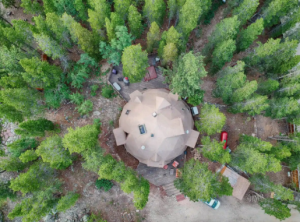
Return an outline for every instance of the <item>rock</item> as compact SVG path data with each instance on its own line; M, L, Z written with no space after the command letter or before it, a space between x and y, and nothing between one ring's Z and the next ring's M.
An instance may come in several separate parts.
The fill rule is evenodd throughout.
M49 214L43 218L44 220L44 222L55 222L55 220L53 216L54 215Z
M87 222L89 218L89 215L84 215L82 219L83 222Z
M136 212L139 212L139 210L136 210Z
M100 112L98 111L94 111L93 114L95 116L100 115Z

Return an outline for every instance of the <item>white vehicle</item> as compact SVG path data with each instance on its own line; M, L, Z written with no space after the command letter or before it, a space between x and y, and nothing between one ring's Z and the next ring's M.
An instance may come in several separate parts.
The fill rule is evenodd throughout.
M212 208L216 210L217 209L220 207L220 201L216 199L211 198L211 200L209 201L202 201L201 199L201 201Z

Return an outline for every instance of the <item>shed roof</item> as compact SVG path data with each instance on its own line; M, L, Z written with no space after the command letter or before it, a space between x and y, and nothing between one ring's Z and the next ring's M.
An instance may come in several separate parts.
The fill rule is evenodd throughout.
M126 142L126 135L124 131L120 128L117 128L113 130L113 131L116 141L117 146L122 145L124 145Z
M236 197L237 199L242 200L244 196L250 185L250 182L245 178L241 176L232 170L224 166L222 170L221 169L221 173L229 179L229 182L233 188L233 191L232 196Z

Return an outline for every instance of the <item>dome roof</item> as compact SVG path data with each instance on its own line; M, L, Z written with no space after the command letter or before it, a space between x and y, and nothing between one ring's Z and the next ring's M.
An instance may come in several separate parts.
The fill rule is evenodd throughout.
M114 134L118 145L124 144L127 151L141 162L149 166L158 167L162 167L167 164L172 160L183 153L187 146L194 147L199 136L199 132L193 130L194 122L189 107L175 95L164 89L149 89L143 92L137 91L130 94L130 100L124 107L119 122L119 128L114 130Z

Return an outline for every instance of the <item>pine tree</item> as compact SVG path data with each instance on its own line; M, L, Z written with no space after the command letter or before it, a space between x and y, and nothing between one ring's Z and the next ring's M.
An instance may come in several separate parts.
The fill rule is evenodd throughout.
M178 189L184 194L188 196L190 200L195 201L199 201L199 199L206 201L208 201L216 196L231 195L233 190L231 186L228 181L228 178L224 177L218 173L214 174L208 169L208 165L206 163L202 163L193 159L187 161L184 166L182 170L182 177L174 181L174 186ZM201 187L201 189L198 188Z
M204 154L202 155L212 161L217 161L221 163L222 164L228 163L231 161L231 157L228 151L223 149L224 143L226 142L220 142L213 139L212 142L210 138L211 137L205 136L207 137L203 137L201 141L202 143L202 147L201 152Z
M57 12L57 9L56 8L53 0L43 0L43 4L44 12L45 14L49 13L53 13Z
M22 112L21 112L17 110L12 106L4 104L0 104L0 117L6 119L10 122L14 122L12 123L18 122L22 122L24 120Z
M134 190L133 195L134 193L134 206L138 209L143 209L146 205L148 201L148 197L150 192L150 186L149 181L141 177L138 182L139 183L138 188Z
M242 143L246 143L246 144L251 146L258 150L263 152L270 151L272 148L272 144L269 142L263 141L260 139L259 138L243 134L242 136L241 134L239 141Z
M95 125L87 125L83 127L78 127L74 130L73 128L68 128L68 132L64 137L62 141L64 147L68 149L70 153L80 153L84 151L92 149L97 145L98 135L100 131L97 124L93 124Z
M113 172L115 165L116 167L117 161L110 155L106 155L104 158L103 162L100 166L98 174L99 175L99 179L104 179L111 180L113 179L113 175L112 172Z
M34 90L30 90L26 88L11 89L7 88L9 89L4 89L0 91L0 97L3 103L4 104L8 106L13 107L17 112L19 116L21 112L24 117L28 117L33 116L41 112L43 107L40 103L41 99L40 95L35 91Z
M278 200L270 198L268 198L260 201L259 200L259 204L265 212L265 213L273 216L280 220L283 220L290 217L291 215L290 210L287 205L283 203Z
M143 9L144 17L146 17L149 25L155 22L160 26L162 25L166 9L166 5L164 1L162 0L145 0L145 4Z
M86 21L87 19L86 7L84 3L84 0L74 0L74 6L78 13L78 15L77 15L82 21Z
M42 14L43 12L43 8L39 3L37 0L22 0L21 4L20 6L25 10L23 11L27 14L34 14L32 15L38 14Z
M186 37L188 37L192 30L196 28L198 20L203 12L202 6L200 1L194 0L186 0L186 1L182 7L179 14L179 19L178 30Z
M7 157L5 158L1 158L0 165L0 169L8 172L16 172L24 170L28 165L20 161L20 159L16 157Z
M256 22L248 26L247 29L242 30L237 40L237 47L238 51L243 51L250 47L250 46L257 38L262 32L264 29L263 23L263 19L261 18L257 20L256 21Z
M238 20L239 20L241 24L240 24L241 26L245 24L253 15L256 11L257 8L259 4L259 0L244 0L241 4L233 10L232 15L237 16L238 16Z
M267 110L269 107L268 101L269 103L269 101L267 96L263 96L256 94L255 93L252 97L245 101L233 104L232 107L230 107L229 111L233 113L247 113L250 115L254 116L259 114L263 111Z
M205 133L210 136L216 133L220 133L221 132L223 127L225 124L226 120L226 116L222 113L219 110L216 106L207 104L204 104L201 110L200 116L200 120L196 122L196 126L198 130L202 133Z
M298 43L295 40L291 41L287 41L280 43L281 39L269 39L266 44L261 44L256 48L255 48L253 52L244 59L247 66L252 67L256 67L260 71L265 73L269 76L273 76L275 77L282 73L281 70L281 66L288 62L295 56Z
M205 47L202 53L205 55L206 55L210 54L211 50L219 44L220 45L221 43L231 39L233 40L231 41L235 40L239 29L240 23L236 15L235 17L226 18L216 25L216 27L212 33L210 37L209 42Z
M154 50L152 49L157 47L157 43L159 42L160 38L160 31L159 27L156 22L152 22L149 31L147 34L147 51L150 53Z
M19 124L19 128L15 130L15 133L19 135L32 137L36 137L36 136L40 137L44 137L45 135L45 131L53 131L55 126L52 122L46 119L42 118L35 120L29 120L25 122L23 122Z
M173 65L173 70L164 70L164 74L169 80L170 84L170 88L174 94L175 92L182 97L187 97L194 96L197 91L198 93L200 88L201 82L201 78L206 77L207 73L204 67L203 58L200 54L195 53L194 55L192 51L188 53L181 55L177 61Z
M230 39L225 41L224 41L217 45L213 52L212 57L212 72L215 72L221 69L225 64L227 62L231 61L232 58L234 53L236 50L236 43L234 40Z
M261 82L258 84L258 93L264 95L269 95L273 92L279 88L279 82L275 80L271 79L268 79L268 80Z
M20 155L19 159L24 163L30 162L35 160L39 157L38 156L35 152L34 150L28 150L26 151Z
M146 72L146 68L148 67L148 57L146 52L141 50L143 49L142 48L140 44L136 45L131 45L124 49L122 57L123 70L123 74L124 76L129 78L129 81L133 83L141 81L144 77Z
M178 12L179 6L177 2L177 0L168 0L167 3L168 13L169 23L170 25L170 21L174 18L178 16Z
M127 20L128 15L128 11L130 6L132 2L131 0L114 0L114 5L115 11L123 20Z
M170 43L166 45L163 50L163 54L162 56L163 60L163 64L170 63L168 62L173 62L177 59L178 55L178 50L175 44L174 43Z
M246 99L249 99L253 93L257 90L257 84L256 80L254 80L250 82L248 80L244 85L244 86L234 91L232 95L232 103L241 102Z
M282 83L280 87L277 92L278 95L280 95L280 97L288 96L292 96L299 93L300 87L300 83L296 82L291 82L293 83Z
M102 148L98 147L97 148L97 149L91 151L85 152L87 151L82 152L82 154L84 158L85 162L83 164L82 162L82 167L86 170L92 171L93 172L98 173L100 167L103 162L104 158L104 151ZM119 181L115 180L118 182L121 182Z
M57 10L57 14L61 15L65 13L74 17L77 17L78 19L78 13L75 7L75 0L60 0L58 1L54 1L54 4Z
M88 21L90 24L93 30L98 32L105 27L105 18L110 16L109 15L110 11L110 7L106 0L90 0L90 3L93 9L88 9L88 14L89 18Z
M10 152L13 157L19 157L21 154L22 153L28 149L33 149L37 147L38 146L38 142L33 138L24 137L22 138L17 140L9 144L8 145L9 152Z
M120 64L123 51L125 48L131 45L133 38L128 32L127 28L124 26L117 26L116 29L116 38L112 39L110 45L103 41L100 42L100 51L104 59L108 59L108 62L112 64L117 66Z
M60 136L56 135L56 136L49 137L45 140L41 142L36 151L36 154L42 157L43 161L44 162L48 162L52 168L57 169L64 169L71 165L72 163L72 159L70 153L66 150L64 148L62 144L62 139Z
M128 24L130 29L130 33L134 36L136 37L134 38L139 38L141 36L143 28L142 23L142 18L141 14L140 14L135 6L131 5L129 8L128 15Z
M61 198L58 202L57 205L57 210L60 212L64 212L73 206L74 206L80 196L81 195L77 193L73 193L71 192Z
M105 18L106 29L107 33L108 40L110 41L115 38L116 38L115 30L117 26L124 26L124 21L117 13L113 12L112 12L110 16L110 20L107 18Z
M263 10L264 23L265 27L270 27L279 23L281 18L287 14L290 10L295 8L298 4L298 1L296 0L273 0L275 1L271 1L267 7Z
M22 75L25 81L33 87L36 88L52 88L56 87L56 86L60 80L60 77L62 73L62 71L59 67L51 65L47 62L46 61L42 61L36 57L31 58L33 59L24 59L20 60L20 63L22 67L23 67L25 71Z
M268 116L275 119L280 118L295 116L300 113L300 106L296 100L292 98L283 97L283 98L272 99L269 104L270 104L270 106L266 111L266 116Z

